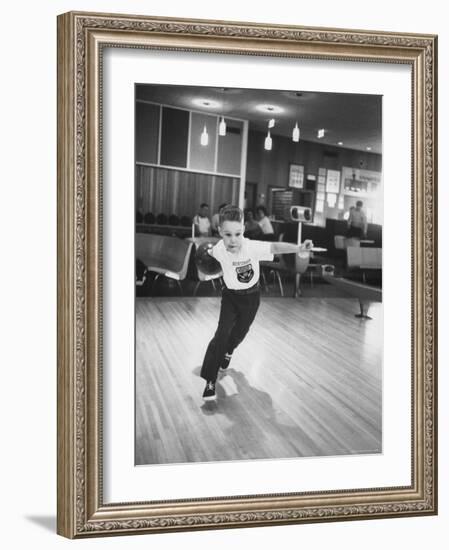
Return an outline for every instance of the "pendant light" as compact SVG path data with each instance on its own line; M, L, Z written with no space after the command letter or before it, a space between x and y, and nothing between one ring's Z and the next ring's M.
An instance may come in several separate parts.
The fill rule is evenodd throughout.
M223 116L222 115L219 125L219 135L221 136L225 136L227 127L226 128L226 123Z
M264 149L268 151L270 151L272 148L272 140L269 129L268 132L264 142Z
M295 142L299 142L300 134L300 130L298 126L298 123L296 122L295 126L292 133L292 140Z
M207 131L206 125L204 125L204 128L202 134L201 132L200 142L202 146L206 146L208 145L209 137Z

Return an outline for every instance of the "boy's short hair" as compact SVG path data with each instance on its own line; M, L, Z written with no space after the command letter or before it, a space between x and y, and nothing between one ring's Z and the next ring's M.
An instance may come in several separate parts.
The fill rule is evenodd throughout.
M360 200L359 199L356 203L357 208L358 207L362 207L363 206L363 202Z
M200 208L208 207L209 205L206 203L201 203L200 206Z
M232 205L227 205L220 209L219 216L219 223L220 227L225 221L230 221L243 222L243 212L238 206Z

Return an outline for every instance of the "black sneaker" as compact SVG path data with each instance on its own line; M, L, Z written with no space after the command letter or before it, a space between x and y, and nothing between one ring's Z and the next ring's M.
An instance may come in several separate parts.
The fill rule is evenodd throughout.
M216 398L215 383L211 381L207 381L205 389L202 396L205 401L209 401L216 400Z
M223 359L220 368L223 370L227 369L229 365L232 358L232 355L228 355L226 354Z

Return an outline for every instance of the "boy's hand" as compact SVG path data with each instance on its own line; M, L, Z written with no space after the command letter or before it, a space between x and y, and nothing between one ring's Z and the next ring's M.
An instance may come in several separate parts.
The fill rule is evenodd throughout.
M301 245L301 249L304 250L310 251L312 249L313 245L313 241L309 239L306 239Z

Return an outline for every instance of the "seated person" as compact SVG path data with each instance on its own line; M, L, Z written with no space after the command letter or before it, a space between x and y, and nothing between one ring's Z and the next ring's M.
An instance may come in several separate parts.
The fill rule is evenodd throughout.
M271 241L275 240L274 230L270 220L267 215L267 212L264 206L261 205L256 208L256 215L257 221L261 229L263 234L261 238L263 240L267 240Z
M263 233L261 228L258 222L254 218L253 211L248 209L244 211L245 216L245 220L244 233L247 238L256 240L263 238Z
M204 237L211 236L211 223L209 217L209 205L206 203L201 203L199 213L193 218L192 222L195 226L195 236Z
M228 204L226 203L222 203L219 207L218 212L213 215L212 217L211 224L212 235L217 235L219 234L218 230L219 220L219 214L222 208L223 208Z

